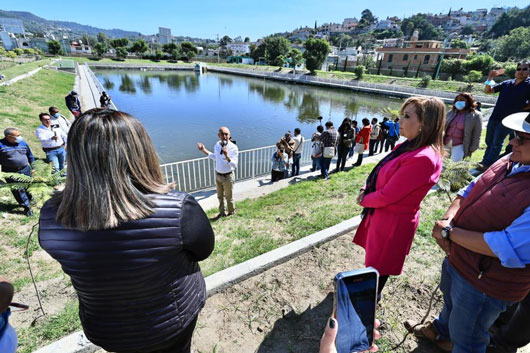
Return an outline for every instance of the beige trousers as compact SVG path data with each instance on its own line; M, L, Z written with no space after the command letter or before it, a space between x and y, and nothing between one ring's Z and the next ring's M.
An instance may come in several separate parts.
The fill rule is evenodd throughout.
M219 210L220 214L225 214L224 199L225 197L227 203L228 213L233 213L235 209L232 194L233 189L233 185L235 181L235 174L233 171L227 175L221 175L216 172L216 180L217 194L219 202Z

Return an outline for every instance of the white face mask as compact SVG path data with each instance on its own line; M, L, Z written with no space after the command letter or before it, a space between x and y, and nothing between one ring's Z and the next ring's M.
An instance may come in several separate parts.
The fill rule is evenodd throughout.
M22 136L18 136L17 138L16 136L15 142L17 143L21 143L23 140Z

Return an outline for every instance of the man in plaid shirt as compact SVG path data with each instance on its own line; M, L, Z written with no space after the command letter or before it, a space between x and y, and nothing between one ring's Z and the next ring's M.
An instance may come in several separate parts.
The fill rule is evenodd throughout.
M325 123L326 129L320 136L320 141L322 145L322 150L324 151L326 147L332 147L336 149L337 142L339 137L337 132L333 125L333 122L329 121ZM323 152L320 158L321 174L325 181L329 179L328 174L329 169L332 158L325 158Z

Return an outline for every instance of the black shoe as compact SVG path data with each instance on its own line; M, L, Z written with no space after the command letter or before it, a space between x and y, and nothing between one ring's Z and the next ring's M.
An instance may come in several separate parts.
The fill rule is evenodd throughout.
M26 207L24 210L24 214L28 217L32 217L34 214L32 210L30 209L32 208Z

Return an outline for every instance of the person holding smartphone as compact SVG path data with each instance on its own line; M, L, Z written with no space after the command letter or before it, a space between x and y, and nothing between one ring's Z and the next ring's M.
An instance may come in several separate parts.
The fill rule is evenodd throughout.
M52 124L51 116L47 113L42 113L38 115L42 124L35 131L37 137L40 141L43 149L46 154L47 160L53 164L53 168L55 172L63 170L65 166L67 134L60 128L59 124Z
M491 71L486 82L485 89L486 94L500 93L492 113L488 121L485 141L487 146L484 156L477 169L483 172L498 159L505 140L508 135L513 139L513 132L502 124L502 120L508 115L530 109L528 102L530 99L530 61L524 60L517 64L517 66L514 79L506 80L498 84L492 81L497 76L504 74L504 69L495 70Z
M389 276L401 274L405 258L410 249L415 232L419 222L419 208L421 202L429 190L438 181L442 168L442 161L444 153L443 138L445 123L445 104L438 98L413 97L406 100L400 110L401 117L400 132L407 139L377 164L368 177L365 185L360 191L357 201L363 207L362 220L356 232L353 242L363 247L366 251L365 264L378 270L380 275L379 282L379 296Z

